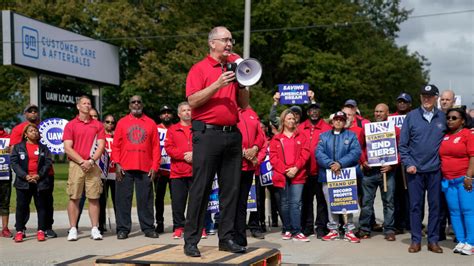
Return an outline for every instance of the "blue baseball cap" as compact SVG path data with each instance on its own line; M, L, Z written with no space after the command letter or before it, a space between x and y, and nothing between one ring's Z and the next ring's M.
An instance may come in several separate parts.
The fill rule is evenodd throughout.
M412 102L412 99L410 95L404 92L402 93L398 96L396 100L398 101L399 100L403 100L410 103Z

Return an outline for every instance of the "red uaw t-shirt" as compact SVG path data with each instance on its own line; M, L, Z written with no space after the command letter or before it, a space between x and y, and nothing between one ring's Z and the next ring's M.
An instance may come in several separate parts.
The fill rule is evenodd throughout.
M38 169L39 149L39 145L37 144L31 144L27 142L26 145L26 147L28 155L28 173L29 175L33 175L38 174Z
M201 121L208 124L227 126L236 125L238 121L238 106L237 102L238 84L237 82L233 82L219 89L206 103L199 107L192 109L192 119ZM188 74L186 82L186 97L206 88L216 81L225 70L222 65L209 55L207 57L193 66ZM240 58L237 54L233 54L228 57L228 62L233 62L239 58Z
M474 131L465 128L460 131L454 134L446 134L443 139L439 151L441 162L441 170L444 178L449 179L453 179L461 177L466 175L467 170L469 166L469 158L474 156Z

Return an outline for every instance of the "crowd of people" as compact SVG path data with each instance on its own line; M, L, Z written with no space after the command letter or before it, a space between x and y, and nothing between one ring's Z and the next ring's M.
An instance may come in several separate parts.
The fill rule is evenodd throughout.
M106 203L110 190L115 214L117 239L127 239L132 228L131 211L134 186L140 228L145 237L158 238L165 228L164 197L168 185L171 193L173 239L184 239L184 254L197 258L200 254L198 247L199 240L218 230L219 250L237 253L246 253L248 229L252 237L263 239L268 226L277 226L281 219L281 239L308 242L313 235L324 241L340 239L353 243L370 238L373 231L382 231L387 241L396 241L396 234L411 231L411 243L407 251L414 253L421 251L426 191L429 208L427 230L428 250L438 254L444 251L437 243L446 239L446 225L451 223L457 242L453 252L471 256L474 244L474 213L472 183L474 172L474 136L472 117L462 108L454 106L454 92L449 89L440 93L435 85L422 86L419 94L421 106L412 109L412 97L403 91L396 99L396 112L390 113L388 103L378 103L374 109L374 122L386 121L393 115L406 115L403 124L396 128L396 143L400 159L397 165L369 166L364 126L371 122L362 116L354 99L348 99L326 120L321 115L321 105L316 102L314 92L308 91L309 106L291 106L278 116L279 92L274 94L268 122L261 120L250 105L248 88L240 86L235 80L235 72L227 70L226 62L232 62L240 57L232 52L234 41L229 30L224 27L216 27L209 34L209 55L191 68L186 81L186 101L179 104L176 111L168 105L161 106L158 126L145 112L142 96L134 95L129 100L129 114L116 121L114 115L105 115L102 123L88 96L80 97L77 102L78 115L65 126L63 138L65 152L69 160L67 191L69 198L67 209L70 223L67 240L77 241L77 229L83 202L88 199L92 239L101 240L106 227ZM24 111L25 121L14 128L10 134L11 168L16 175L14 186L17 192L15 236L8 229L8 212L12 181L0 181L0 208L3 225L2 235L22 243L30 213L29 205L33 197L38 215L37 238L40 242L57 234L51 229L54 221L53 201L54 177L53 162L48 148L39 142L39 111L36 105L28 105ZM339 215L331 212L327 173L340 174L341 170L353 166L357 171L358 204L360 209L359 221L354 221L353 214ZM215 175L219 186L219 216L213 227L208 227L210 215L207 209ZM377 188L381 188L381 199L383 203L383 224L376 224L374 205ZM257 210L247 215L247 199L255 178ZM263 184L260 178L262 164L272 165L272 185ZM265 189L271 193L272 221L265 222ZM108 175L104 175L97 162L105 155L110 156ZM179 121L173 125L175 111ZM435 107L439 96L441 109Z

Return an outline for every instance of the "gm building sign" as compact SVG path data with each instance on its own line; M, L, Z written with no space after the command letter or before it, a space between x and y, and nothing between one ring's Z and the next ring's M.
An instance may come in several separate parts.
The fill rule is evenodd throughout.
M119 68L118 47L49 25L27 17L8 11L2 11L3 65L15 65L24 68L88 80L93 82L112 85L119 85L120 80L119 75Z

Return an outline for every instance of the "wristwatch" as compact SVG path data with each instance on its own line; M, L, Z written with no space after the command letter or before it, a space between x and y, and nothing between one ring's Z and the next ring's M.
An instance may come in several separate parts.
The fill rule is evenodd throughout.
M94 159L90 158L89 161L91 164L91 165L94 164L95 164L95 163Z

